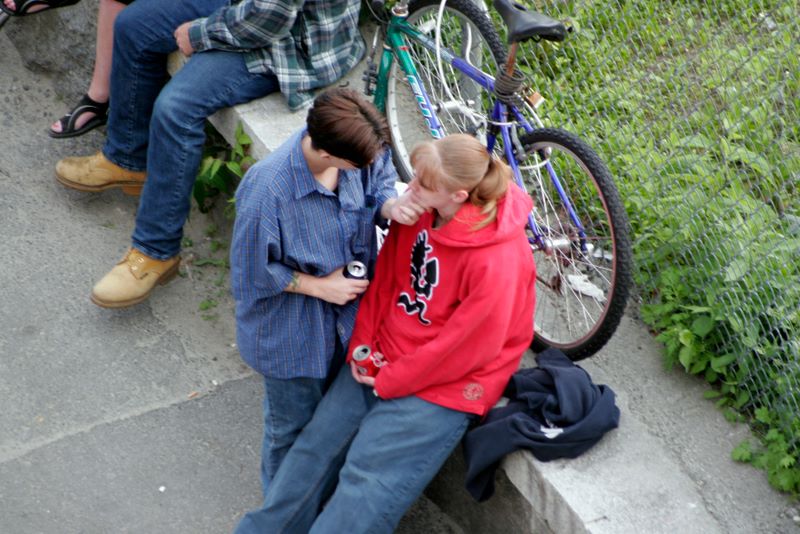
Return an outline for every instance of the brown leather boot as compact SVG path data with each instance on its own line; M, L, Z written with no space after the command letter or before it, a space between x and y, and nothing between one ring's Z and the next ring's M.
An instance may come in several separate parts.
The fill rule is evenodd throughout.
M147 299L157 284L163 285L177 274L180 262L180 257L176 256L167 260L158 260L152 258L132 247L117 265L95 285L92 291L91 299L96 305L107 308L123 308L137 304Z
M102 153L101 151L92 156L82 157L70 157L60 160L56 166L56 178L63 186L82 191L97 192L116 187L122 188L123 193L136 196L140 195L146 176L145 171L131 171L123 168L109 161Z

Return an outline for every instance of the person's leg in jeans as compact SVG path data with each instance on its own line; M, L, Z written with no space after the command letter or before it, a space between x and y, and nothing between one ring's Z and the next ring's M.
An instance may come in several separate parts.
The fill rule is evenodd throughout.
M129 170L142 171L146 169L150 118L155 100L168 78L166 67L168 54L178 49L173 33L184 22L207 16L217 9L228 4L227 0L178 0L166 2L159 0L136 0L117 16L114 26L114 44L112 58L110 90L111 95L107 133L108 137L103 150L105 157L113 163Z
M147 177L140 201L133 238L133 246L151 258L166 260L179 254L183 229L190 207L190 197L200 163L205 136L204 128L205 120L217 110L261 97L279 89L277 78L271 74L251 74L246 67L244 54L215 50L194 54L163 89L156 100L150 122L149 145L147 151Z
M265 377L265 393L263 406L264 420L264 435L262 446L261 478L263 493L265 497L270 483L284 458L300 433L312 417L319 402L337 376L345 357L345 349L337 336L331 365L326 379L300 378L285 380Z
M365 417L349 450L334 493L309 530L311 534L336 534L344 532L352 534L391 534L405 513L420 495L462 438L472 417L468 414L448 409L412 396L379 402Z
M161 91L153 107L147 151L147 177L143 186L132 239L133 245L122 260L93 287L91 301L106 309L128 307L144 301L156 287L169 281L178 271L180 246L184 224L189 213L191 193L199 166L205 137L204 126L206 118L219 109L251 100L278 90L277 78L271 74L252 74L247 69L243 53L216 51L196 53Z
M303 378L287 379L279 379L264 377L265 389L263 405L264 433L262 445L261 474L262 487L265 495L271 481L287 453L301 431L311 418L317 405L322 398L324 379Z
M358 430L361 420L378 401L369 388L358 384L350 375L350 366L344 366L321 401L311 420L302 431L281 463L277 472L270 483L262 509L249 512L242 519L235 530L235 534L254 534L268 532L272 534L307 532L314 520L322 503L332 492L349 445Z

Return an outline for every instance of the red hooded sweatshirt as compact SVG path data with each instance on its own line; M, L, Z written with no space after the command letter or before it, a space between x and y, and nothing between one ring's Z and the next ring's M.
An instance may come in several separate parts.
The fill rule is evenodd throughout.
M438 229L433 229L434 216L426 212L414 226L393 225L377 260L375 277L361 301L349 350L348 362L356 346L365 344L382 353L388 362L377 374L375 392L384 399L415 395L429 402L460 411L484 415L497 401L532 339L535 296L535 266L525 230L527 216L533 206L530 199L517 185L511 184L506 195L499 201L496 221L477 231L472 228L483 218L478 208L467 202L450 222Z

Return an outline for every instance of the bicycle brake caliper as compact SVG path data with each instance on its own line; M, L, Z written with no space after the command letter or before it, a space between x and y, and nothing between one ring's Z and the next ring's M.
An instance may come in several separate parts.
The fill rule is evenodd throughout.
M366 69L362 75L362 81L364 81L364 94L368 96L373 96L378 74L377 71L377 67L372 58L370 57L367 62Z

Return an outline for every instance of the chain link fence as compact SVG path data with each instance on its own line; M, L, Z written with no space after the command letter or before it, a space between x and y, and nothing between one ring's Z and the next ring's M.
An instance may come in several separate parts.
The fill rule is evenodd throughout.
M800 62L798 48L800 6L797 0L767 1L721 0L676 2L646 1L528 1L532 9L571 23L574 29L565 43L527 43L522 67L544 99L548 125L566 127L588 140L610 167L625 200L635 243L636 277L643 319L652 326L666 346L667 362L704 377L715 387L709 392L730 418L748 420L762 439L759 445L742 444L733 455L765 467L772 483L784 490L800 491L800 339Z

